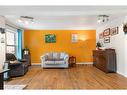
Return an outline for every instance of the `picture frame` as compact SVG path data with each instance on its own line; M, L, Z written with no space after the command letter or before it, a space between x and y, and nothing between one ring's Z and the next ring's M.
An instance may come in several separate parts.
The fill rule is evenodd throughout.
M108 28L104 30L103 35L105 37L110 35L110 28Z
M72 34L72 43L74 43L78 42L78 35L76 34Z
M110 34L111 36L115 35L119 33L118 29L119 31L119 28L117 27L112 28L110 30Z
M110 37L105 37L104 39L104 43L110 43Z
M99 34L99 39L103 39L103 32Z
M45 37L45 43L56 43L56 35L54 34L46 34Z

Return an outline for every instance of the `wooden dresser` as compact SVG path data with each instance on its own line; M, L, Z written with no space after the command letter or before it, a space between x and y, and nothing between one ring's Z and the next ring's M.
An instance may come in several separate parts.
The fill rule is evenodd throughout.
M104 50L93 50L93 65L99 69L107 73L110 72L116 72L116 56L115 49L106 49Z

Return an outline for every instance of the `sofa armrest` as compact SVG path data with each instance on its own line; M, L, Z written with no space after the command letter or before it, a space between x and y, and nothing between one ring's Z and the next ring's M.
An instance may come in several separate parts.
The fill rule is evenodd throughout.
M67 63L68 63L69 57L69 55L67 53L64 57L64 61Z
M69 55L67 53L64 57L64 60L69 58Z
M27 62L27 60L25 59L18 59L19 62Z
M22 65L22 62L18 62L14 63L9 63L10 66L15 66Z
M40 57L41 61L44 62L46 60L45 55L44 55Z

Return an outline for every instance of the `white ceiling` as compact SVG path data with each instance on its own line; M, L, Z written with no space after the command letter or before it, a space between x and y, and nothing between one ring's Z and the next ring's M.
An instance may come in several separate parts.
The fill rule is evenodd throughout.
M127 7L125 6L0 6L0 15L4 16L6 17L8 22L13 23L13 24L26 29L37 29L41 30L42 29L94 29L96 28L98 24L97 23L97 15L101 15L103 14L108 15L110 16L110 20L127 14ZM27 25L19 23L18 24L17 20L20 16L30 16L34 17L36 23Z

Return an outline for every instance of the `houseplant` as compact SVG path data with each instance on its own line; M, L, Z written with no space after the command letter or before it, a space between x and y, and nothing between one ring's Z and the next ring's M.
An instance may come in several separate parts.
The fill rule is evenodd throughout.
M27 46L23 49L23 53L26 55L28 55L30 52Z
M100 50L102 46L102 45L103 44L98 41L96 44L97 49Z
M126 35L127 33L127 23L124 23L123 26L123 30Z

